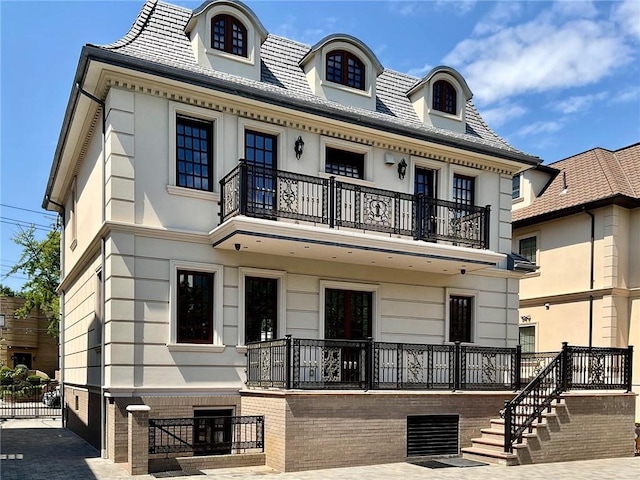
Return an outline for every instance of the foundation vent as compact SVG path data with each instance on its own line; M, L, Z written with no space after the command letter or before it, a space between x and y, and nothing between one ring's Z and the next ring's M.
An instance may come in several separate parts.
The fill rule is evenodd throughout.
M459 453L459 415L420 415L420 416L407 416L407 456L423 456L456 455Z

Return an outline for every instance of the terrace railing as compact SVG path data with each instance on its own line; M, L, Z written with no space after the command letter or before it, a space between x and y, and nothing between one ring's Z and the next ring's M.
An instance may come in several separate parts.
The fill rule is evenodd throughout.
M195 455L207 455L238 454L264 451L264 416L203 416L192 418L177 418L149 419L149 454L168 454L189 452Z
M429 345L375 342L371 340L354 341L346 340L320 340L298 339L288 336L284 339L252 343L247 346L247 385L251 387L269 387L303 389L424 389L457 390L515 390L520 383L519 348L504 348L468 346L457 343L449 345Z
M527 354L522 354L522 361L540 360L547 363L532 380L511 401L507 401L501 414L505 421L504 452L512 452L514 443L521 443L524 432L531 431L535 422L541 420L542 414L550 409L553 402L559 399L562 393L571 390L608 390L623 389L631 392L633 347L621 348L579 347L569 346L565 341L561 352L557 353L549 361L549 354L543 354L538 357L531 357Z
M473 206L416 195L380 189L338 181L335 177L321 178L255 166L240 160L239 164L221 180L221 222L238 215L270 219L290 219L325 225L334 228L343 227L412 237L417 240L434 242L438 241L483 249L489 249L489 233L490 207Z

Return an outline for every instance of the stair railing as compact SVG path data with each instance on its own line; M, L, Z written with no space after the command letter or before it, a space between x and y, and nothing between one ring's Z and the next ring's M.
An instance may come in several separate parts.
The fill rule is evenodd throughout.
M568 389L569 376L568 367L568 344L564 341L562 351L512 400L506 401L501 415L504 419L504 451L512 454L514 442L521 443L525 431L532 432L534 422L541 421L543 412L549 410L553 401L559 399L561 393Z

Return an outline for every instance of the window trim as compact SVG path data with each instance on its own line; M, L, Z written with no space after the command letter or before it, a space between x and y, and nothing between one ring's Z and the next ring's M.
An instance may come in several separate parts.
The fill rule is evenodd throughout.
M379 293L380 288L380 284L372 284L351 282L327 280L320 280L319 289L319 311L318 334L318 339L324 339L325 331L325 304L326 298L325 294L327 289L348 290L353 291L372 292L372 311L371 318L372 324L371 331L374 339L378 339L381 337L380 305L379 307L380 297Z
M474 290L447 288L445 294L445 319L444 344L450 344L455 343L449 339L450 329L450 300L452 296L457 297L459 296L472 298L470 334L470 342L461 342L461 344L468 345L475 345L478 340L478 291Z
M512 176L512 190L511 197L513 201L516 201L522 198L522 173L517 173ZM518 195L514 197L514 182L517 177L518 179L518 190L517 188Z
M167 191L169 194L202 199L216 202L220 200L219 187L219 181L223 176L223 153L222 142L218 140L222 138L222 114L203 108L171 101L169 101L169 167ZM212 144L212 191L199 190L178 186L176 170L177 161L176 138L178 115L194 118L200 120L211 122Z
M210 17L208 26L209 30L209 41L208 45L210 49L238 57L248 59L249 57L249 45L248 47L249 30L243 22L236 16L230 13L224 12L220 12ZM221 49L214 47L214 21L220 17L224 17L225 22L231 20L230 25L231 29L227 30L226 24L224 35L225 48ZM239 26L244 36L244 41L243 50L241 54L233 52L233 38L232 33L234 24Z
M71 240L69 247L71 251L74 251L77 245L77 176L74 176L71 185L71 193L69 217Z
M207 351L222 352L225 347L223 340L223 302L224 280L224 267L221 265L197 262L170 260L170 337L167 345L171 351ZM178 343L177 339L178 275L178 270L185 270L206 273L212 273L214 276L213 295L213 339L211 344L195 343Z
M276 168L280 170L287 170L289 157L295 157L293 146L285 151L285 146L288 145L287 136L287 130L283 128L274 128L274 126L263 122L238 117L238 158L244 158L246 133L247 130L265 134L275 136L277 140L277 163Z
M433 115L457 121L464 121L466 109L466 101L464 96L462 87L455 78L448 74L443 72L440 72L435 75L425 87L425 97L426 113L429 115ZM433 108L433 89L437 81L446 81L452 86L456 94L456 113L454 114L439 110Z
M218 5L207 12L205 22L205 38L201 41L204 48L204 53L209 56L219 57L221 59L249 65L256 67L256 60L259 60L259 51L260 47L256 40L257 32L253 21L238 9L231 6L221 5ZM247 56L241 56L211 47L213 39L212 19L220 15L228 15L238 20L246 29L246 50ZM210 62L216 60L209 58Z
M370 186L374 186L372 171L373 148L352 142L326 137L321 137L320 142L320 169L318 176L323 178L327 178L334 176L341 181L347 183L351 183ZM364 155L364 175L362 179L330 174L326 172L326 153L327 147L331 148Z
M276 326L276 331L281 339L287 334L286 323L287 307L286 303L287 293L287 275L286 271L264 269L249 267L238 267L238 338L236 348L239 353L246 353L247 348L245 342L245 277L252 277L273 278L278 280L278 316Z
M347 88L364 92L367 92L367 78L368 76L366 63L354 52L338 47L326 52L323 57L324 63L324 80L330 83L340 85ZM354 60L361 69L361 73L362 79L361 86L348 85L348 72L347 63L349 59ZM340 54L342 64L340 81L332 80L328 78L329 62L329 57Z

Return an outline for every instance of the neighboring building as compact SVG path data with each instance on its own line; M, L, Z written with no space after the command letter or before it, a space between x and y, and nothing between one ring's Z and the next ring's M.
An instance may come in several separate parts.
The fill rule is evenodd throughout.
M537 265L538 269L522 278L520 285L520 340L525 350L554 351L563 340L575 345L613 347L640 346L640 143L613 151L596 148L554 163L529 170L514 178L513 213L513 250ZM636 354L633 371L634 391L640 393L640 355Z
M47 334L48 319L35 308L26 318L15 318L15 311L22 307L26 301L20 297L0 296L0 366L7 366L13 368L17 365L22 364L33 370L38 370L43 372L53 379L58 366L58 339Z
M107 46L86 45L82 50L42 206L63 214L61 363L66 424L118 463L137 458L127 445L127 406L138 403L151 407L151 418L194 417L201 415L265 414L266 429L285 424L284 411L294 420L323 411L336 413L336 402L350 402L388 414L390 398L360 391L340 396L321 391L294 399L296 406L275 405L291 393L245 389L248 342L279 338L338 339L449 345L454 342L491 347L514 347L518 341L518 280L522 274L508 268L511 249L511 190L513 174L539 164L541 160L514 149L487 127L472 103L466 80L450 67L436 67L421 79L385 69L367 46L349 35L329 35L312 47L269 34L251 10L239 2L208 1L195 10L148 0L128 34ZM431 397L432 412L455 413L465 425L464 444L470 444L470 424L478 433L489 415L495 416L511 392L487 395ZM363 358L348 347L322 348L323 358L308 359L306 375L322 381L353 374ZM319 468L335 457L326 443L289 464L283 449L297 445L267 431L266 447L279 469ZM404 434L408 415L427 409L414 393L393 396L396 433ZM481 357L493 382L511 387L509 374L492 354ZM422 375L420 346L413 348L415 362L405 366L412 375ZM358 463L388 459L379 453L363 453ZM337 441L335 459L354 461ZM340 418L360 421L351 403ZM393 440L393 455L405 455L405 446ZM317 364L332 361L333 370L324 369L320 380ZM359 447L370 448L371 441L357 441ZM389 427L381 422L370 435ZM458 432L451 436L457 453Z

